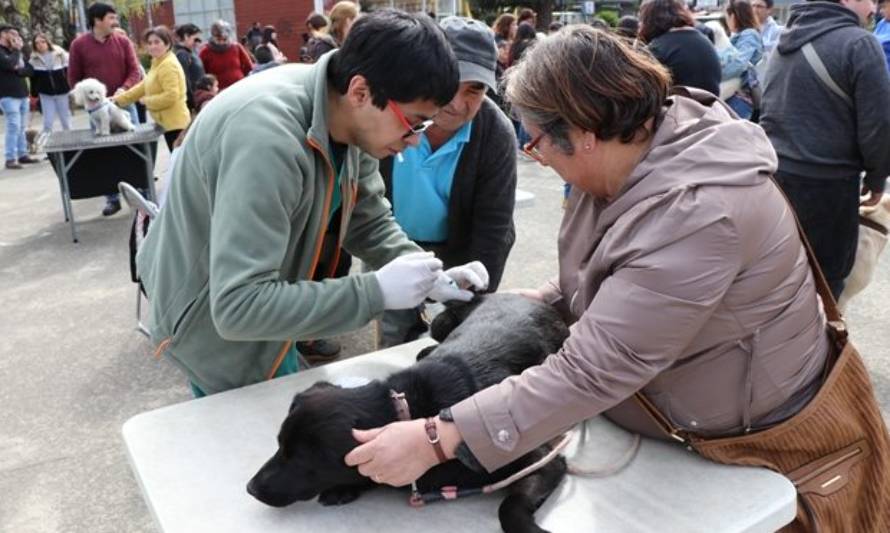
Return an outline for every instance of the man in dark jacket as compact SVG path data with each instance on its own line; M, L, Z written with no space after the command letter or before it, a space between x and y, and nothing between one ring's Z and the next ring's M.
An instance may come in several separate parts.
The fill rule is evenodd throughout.
M840 2L816 1L792 6L787 29L781 36L765 75L761 122L779 157L779 166L776 178L796 211L835 296L843 291L843 281L852 269L858 240L858 211L861 193L868 197L863 201L871 206L880 201L890 169L890 81L881 48L876 38L863 28L874 9L873 0L840 0Z
M394 216L410 238L426 249L435 252L447 267L479 260L484 264L490 276L488 291L495 291L500 283L507 257L515 239L513 220L516 183L516 145L511 122L494 103L484 96L488 88L496 91L495 72L497 61L497 51L493 32L479 21L457 17L448 17L440 23L458 60L461 81L457 96L434 117L434 123L421 137L419 145L408 148L402 154L382 160L380 170L386 184L386 193L393 205ZM427 329L420 317L421 308L385 312L380 322L379 340L380 346L391 346L412 340Z
M5 117L5 168L10 169L22 169L21 163L37 163L36 159L30 158L27 154L27 144L25 136L25 130L27 126L29 109L28 88L25 78L32 74L33 70L22 56L23 41L17 29L8 25L1 25L0 30L0 106Z

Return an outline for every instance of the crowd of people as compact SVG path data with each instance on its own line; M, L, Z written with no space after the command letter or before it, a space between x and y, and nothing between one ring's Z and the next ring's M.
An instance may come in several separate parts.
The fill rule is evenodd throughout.
M93 76L105 83L116 104L136 114L141 101L176 150L166 200L137 257L137 270L150 303L150 340L184 372L195 397L297 372L299 355L312 351L328 361L337 350L320 340L380 320L380 345L401 344L424 333L426 301L464 300L498 288L515 239L513 213L519 156L548 166L571 187L558 243L559 263L554 278L520 294L553 305L572 327L568 340L545 363L482 391L431 418L355 432L356 447L345 460L376 482L404 486L439 462L428 441L430 422L446 454L474 469L496 470L579 422L603 413L621 426L654 437L732 438L790 424L811 402L823 407L835 359L850 352L837 328L834 303L856 256L858 207L880 202L890 170L890 78L886 20L866 30L875 9L872 0L809 1L792 6L785 28L772 19L772 0L729 0L720 22L702 23L682 0L644 0L638 13L611 29L605 22L540 29L534 10L500 14L491 26L465 17L434 18L387 9L364 14L351 2L339 2L328 15L310 14L300 65L272 68L286 61L273 28L254 25L241 44L222 20L210 27L211 41L202 48L200 27L152 28L143 35L152 68L142 73L131 42L117 31L113 7L94 3L89 10L91 32L76 38L67 55L44 36L36 37L31 63L23 62L21 38L13 28L0 28L1 104L7 116L7 166L29 162L9 122L25 115L26 87L17 81L33 75L41 100L64 125L70 122L56 86ZM816 516L841 531L886 531L890 526L890 478L885 458L890 442L879 415L860 436L871 444L867 487L844 504L851 514L818 503ZM665 436L637 406L639 395L677 431ZM848 438L826 426L799 438L809 442ZM857 393L862 404L876 405L867 378ZM356 255L366 271L343 269L342 258ZM812 515L800 514L799 522L813 530Z

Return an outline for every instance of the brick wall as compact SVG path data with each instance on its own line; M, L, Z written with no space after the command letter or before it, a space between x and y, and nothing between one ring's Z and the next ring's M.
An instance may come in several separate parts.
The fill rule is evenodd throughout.
M280 49L287 56L289 61L299 61L299 48L303 45L302 35L305 31L305 21L308 15L313 9L313 0L234 0L237 23L237 34L239 39L245 35L254 21L260 22L261 26L270 25L274 26L277 30Z
M153 3L151 12L152 18L152 22L155 26L164 25L173 30L175 23L173 4L173 0L164 0L158 3ZM131 16L129 20L130 29L130 33L133 38L137 40L141 39L142 34L147 28L147 18L144 13L139 16Z

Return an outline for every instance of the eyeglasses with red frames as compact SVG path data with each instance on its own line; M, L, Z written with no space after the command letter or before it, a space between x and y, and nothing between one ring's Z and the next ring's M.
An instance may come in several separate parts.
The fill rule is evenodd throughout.
M404 139L422 133L433 124L433 120L431 119L424 120L417 124L412 126L408 121L404 114L396 102L390 99L387 106L392 109L394 113L406 128L408 131L401 137Z
M547 132L546 130L542 130L537 136L523 146L523 152L536 161L541 164L545 164L543 156L540 152L537 147Z

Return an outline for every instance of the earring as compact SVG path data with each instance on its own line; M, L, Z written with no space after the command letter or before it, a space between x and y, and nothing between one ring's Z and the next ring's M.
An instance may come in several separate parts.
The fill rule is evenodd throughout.
M589 151L591 149L591 145L587 144L589 145L585 145L585 149Z

